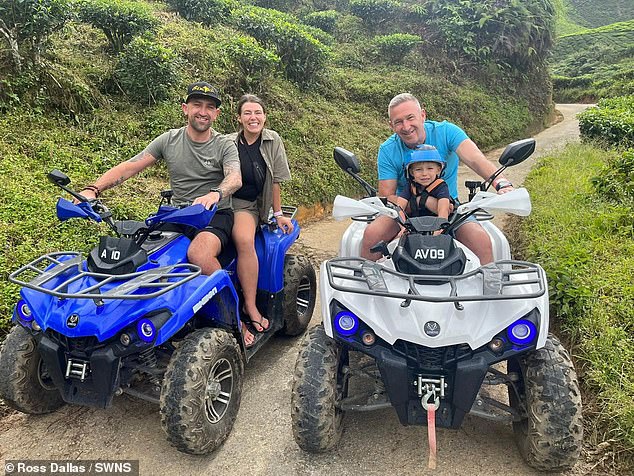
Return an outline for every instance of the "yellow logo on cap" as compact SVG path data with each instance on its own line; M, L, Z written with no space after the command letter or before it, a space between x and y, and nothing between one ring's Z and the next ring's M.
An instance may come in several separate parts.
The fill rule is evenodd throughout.
M192 92L195 91L210 92L214 92L213 89L207 86L197 86L199 85L192 87Z

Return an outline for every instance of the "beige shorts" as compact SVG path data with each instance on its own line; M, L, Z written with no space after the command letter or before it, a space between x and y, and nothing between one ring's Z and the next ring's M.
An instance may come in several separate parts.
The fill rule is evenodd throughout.
M246 212L250 214L254 217L256 224L259 223L259 212L258 207L256 201L249 201L238 198L232 197L232 206L234 213L241 212Z

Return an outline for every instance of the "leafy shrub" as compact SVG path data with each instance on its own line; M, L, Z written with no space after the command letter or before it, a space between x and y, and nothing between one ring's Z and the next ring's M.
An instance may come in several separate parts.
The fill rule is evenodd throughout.
M248 91L260 94L266 88L268 80L272 78L275 71L277 71L281 63L279 56L273 52L260 46L255 39L249 36L240 35L232 38L228 43L221 46L227 56L232 61L228 68L236 70L231 76L234 81L234 91L239 94L242 91Z
M180 80L179 65L179 59L173 51L143 37L137 37L128 44L119 58L115 73L116 79L125 93L134 100L151 104L168 97L170 89Z
M588 109L579 115L579 124L581 136L585 139L599 141L617 147L634 147L634 95L626 96L601 100L596 107Z
M302 25L295 17L273 10L257 7L244 7L232 12L233 21L238 29L247 33L255 38L266 47L274 48L280 58L287 78L300 85L306 86L318 82L319 76L323 71L330 54L330 49L315 37L315 31L324 33L317 29Z
M357 42L366 38L367 34L364 27L362 19L354 15L346 15L341 15L336 22L333 34L339 43L348 43Z
M521 2L516 0L502 0L494 2L477 2L470 0L458 0L451 2L444 0L429 0L425 5L430 24L436 28L436 34L444 39L449 48L480 64L499 64L509 69L516 69L526 72L543 62L552 45L554 37L555 11L551 0L529 0Z
M335 10L326 10L324 11L319 11L310 13L303 17L303 22L309 25L320 29L328 33L333 33L334 31L336 22L340 14Z
M108 42L102 32L85 23L71 21L64 24L64 27L50 36L46 43L46 53L37 61L29 61L19 74L8 74L0 80L0 110L4 111L27 106L37 111L45 111L49 113L56 109L76 119L78 113L89 111L106 103L100 90L104 80L112 76L112 58L103 51ZM9 73L10 68L3 60L0 46L0 70Z
M293 0L254 0L249 2L256 6L268 9L273 9L286 12L291 11L293 7L297 5L297 2Z
M231 9L234 4L231 0L168 0L168 4L181 15L188 20L199 22L205 25L210 26L221 24L229 18Z
M389 63L400 63L406 54L410 52L413 48L422 43L422 40L419 36L415 35L400 33L396 33L390 35L378 36L373 39L373 44L382 61Z
M178 56L184 60L186 72L191 76L192 81L202 78L215 78L225 70L228 59L221 47L227 40L236 34L234 30L222 27L211 29L199 23L187 21L181 18L177 18L166 24L160 29L160 40L162 45L168 45Z
M152 11L145 4L127 0L84 0L79 5L79 15L82 20L102 30L108 39L113 49L117 53L121 52L124 48L135 36L148 31L154 31L159 21L152 15Z
M609 200L634 207L634 151L626 151L622 155L615 157L609 157L607 164L600 172L598 176L594 177L591 181L597 193Z
M71 0L22 0L9 2L5 1L0 3L0 38L8 43L11 62L17 72L22 72L25 60L35 64L40 63L41 55L46 51L48 39L53 32L60 30L72 16L73 12Z
M376 32L386 24L397 18L400 12L400 5L396 2L392 0L351 0L349 6L350 12L363 20L372 31Z

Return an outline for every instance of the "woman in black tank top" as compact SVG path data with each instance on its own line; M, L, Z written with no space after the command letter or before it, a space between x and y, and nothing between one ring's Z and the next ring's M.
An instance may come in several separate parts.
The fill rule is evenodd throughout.
M261 100L255 95L245 95L238 101L238 121L241 129L236 139L241 165L242 187L233 194L234 224L232 235L237 249L237 273L243 291L244 301L243 315L248 315L246 322L250 323L250 330L245 328L245 342L248 348L255 340L251 330L261 334L269 329L270 322L258 310L256 304L258 273L258 259L255 251L254 240L256 228L260 222L262 206L267 205L267 213L270 206L267 200L263 200L263 194L268 194L267 199L272 198L272 206L278 227L285 233L289 233L294 229L290 219L284 216L281 210L281 199L279 178L287 179L286 174L274 173L280 169L279 161L284 161L282 169L288 172L285 152L278 135L264 127L266 120L265 108ZM263 151L281 149L281 153L264 155ZM277 148L270 148L271 142L280 142Z

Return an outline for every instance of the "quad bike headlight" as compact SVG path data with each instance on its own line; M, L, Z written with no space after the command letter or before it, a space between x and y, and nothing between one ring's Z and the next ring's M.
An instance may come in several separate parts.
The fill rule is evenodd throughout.
M336 330L340 335L348 337L356 333L359 327L359 321L358 317L349 311L341 311L335 315L334 322L334 326Z
M31 311L28 305L24 300L20 300L16 305L17 313L20 319L25 322L29 322L33 320L33 316Z
M154 340L156 332L156 328L154 324L151 320L147 319L141 319L137 324L137 333L140 339L146 343L150 343Z
M525 319L520 319L509 326L507 333L509 340L516 345L527 345L533 342L537 336L537 330L535 324L529 320Z

